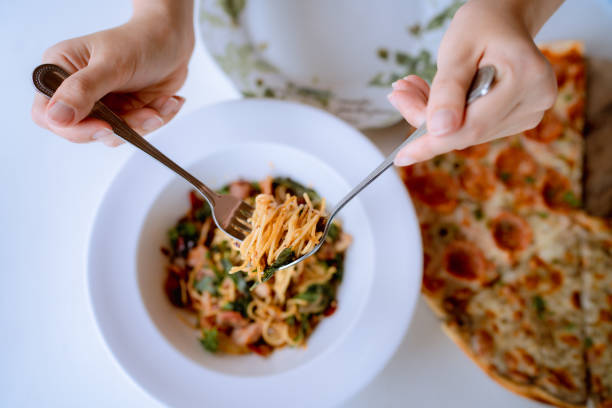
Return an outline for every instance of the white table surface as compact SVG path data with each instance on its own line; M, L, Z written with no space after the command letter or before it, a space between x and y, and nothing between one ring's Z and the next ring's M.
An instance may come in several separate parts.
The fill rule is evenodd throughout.
M108 0L101 2L71 0L35 1L1 0L0 5L0 37L2 92L0 108L3 130L0 152L0 258L3 264L0 303L0 406L11 407L48 406L52 407L111 406L150 407L161 406L131 380L107 352L95 324L87 299L85 283L85 257L88 235L98 204L116 172L133 151L130 147L110 149L98 144L81 145L71 144L33 125L29 112L33 91L30 76L44 49L58 41L120 24L130 16L131 6L128 0ZM491 381L442 334L432 314L421 301L409 331L392 361L378 377L344 405L348 407L461 406L536 407L541 405L513 395ZM540 39L584 38L590 54L612 58L612 43L609 38L612 15L600 12L605 0L569 0L542 31ZM198 39L186 84L181 92L188 100L179 116L209 104L239 96L204 51ZM405 134L406 126L399 125L387 130L367 132L385 152Z

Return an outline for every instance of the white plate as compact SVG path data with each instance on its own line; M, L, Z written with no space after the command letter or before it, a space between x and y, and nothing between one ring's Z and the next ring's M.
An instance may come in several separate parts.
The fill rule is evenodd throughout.
M276 0L200 0L198 20L200 34L207 49L241 92L246 96L272 97L299 101L323 108L360 128L385 127L402 118L386 99L392 81L409 74L418 74L430 81L435 70L435 58L439 42L451 17L462 1L452 0L399 1L393 0L310 0L306 1Z
M199 345L196 332L181 323L163 293L164 259L158 248L165 243L165 233L187 209L189 187L161 165L142 153L135 153L119 173L99 208L89 244L88 267L88 288L95 317L110 351L129 375L153 396L172 406L228 406L248 401L257 406L332 406L353 394L381 370L401 341L413 312L421 282L421 244L418 226L412 206L397 175L392 170L382 176L340 213L346 230L354 236L354 243L347 255L344 279L339 290L339 308L335 314L321 323L309 340L307 349L283 349L266 359L255 356L224 356L208 354ZM301 105L269 100L242 100L205 108L170 125L151 138L154 144L206 182L216 187L239 176L257 179L269 174L288 175L313 186L333 204L382 160L382 156L366 138L343 122L322 111Z

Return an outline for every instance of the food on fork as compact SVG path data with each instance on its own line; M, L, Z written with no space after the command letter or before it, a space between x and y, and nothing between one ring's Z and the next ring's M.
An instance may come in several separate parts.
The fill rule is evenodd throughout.
M241 260L241 255L236 243L214 225L208 205L194 192L190 192L191 210L169 231L170 247L162 250L169 256L165 289L168 297L175 306L188 310L193 316L187 322L201 332L200 342L207 351L240 354L252 352L264 355L284 346L305 346L307 339L321 320L333 314L337 307L336 290L342 279L345 253L351 242L351 237L343 231L339 223L334 223L320 251L303 262L279 271L264 282L256 268ZM316 192L286 178L268 178L260 182L236 181L221 189L219 193L229 193L252 204L257 199L263 200L272 209L292 206L301 209L294 214L324 210L323 201ZM261 208L254 216L265 216L265 209ZM267 268L282 260L275 258Z

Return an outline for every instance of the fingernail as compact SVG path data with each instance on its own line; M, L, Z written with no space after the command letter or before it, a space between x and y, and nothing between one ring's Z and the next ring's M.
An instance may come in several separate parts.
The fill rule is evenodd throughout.
M415 163L416 161L412 158L405 154L401 154L403 155L398 154L394 160L394 164L397 166L407 166Z
M160 117L156 116L154 116L144 121L142 125L142 129L147 131L151 131L156 129L163 125L163 121Z
M110 130L105 128L97 131L92 135L92 140L100 140L104 138L113 134L114 133Z
M398 105L396 98L396 95L392 92L387 95L387 98L391 104L395 109L399 110Z
M402 78L402 79L396 81L391 84L393 90L408 90L410 87L410 85L404 81L402 81L406 78Z
M456 123L455 116L453 112L447 109L442 109L435 112L434 113L431 120L428 124L428 133L435 135L441 135L446 133L454 129Z
M179 100L178 99L174 97L169 97L163 104L159 110L159 113L163 116L167 116L175 113L179 110L180 106L181 105Z
M47 116L50 121L58 125L66 125L72 122L75 116L75 109L68 105L60 101L57 101L50 106L47 112Z
M395 90L397 88L399 80L392 82L391 86L393 90L394 89Z

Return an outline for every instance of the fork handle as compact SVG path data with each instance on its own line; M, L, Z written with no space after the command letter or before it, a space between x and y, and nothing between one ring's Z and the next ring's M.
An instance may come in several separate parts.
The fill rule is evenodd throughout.
M89 115L90 116L108 123L111 127L114 133L125 141L140 149L182 177L191 184L203 194L210 205L214 207L217 194L187 171L166 156L130 127L122 118L117 115L101 101L97 101ZM33 73L33 81L36 88L42 93L51 98L61 84L70 74L58 66L53 64L44 64L37 67Z

